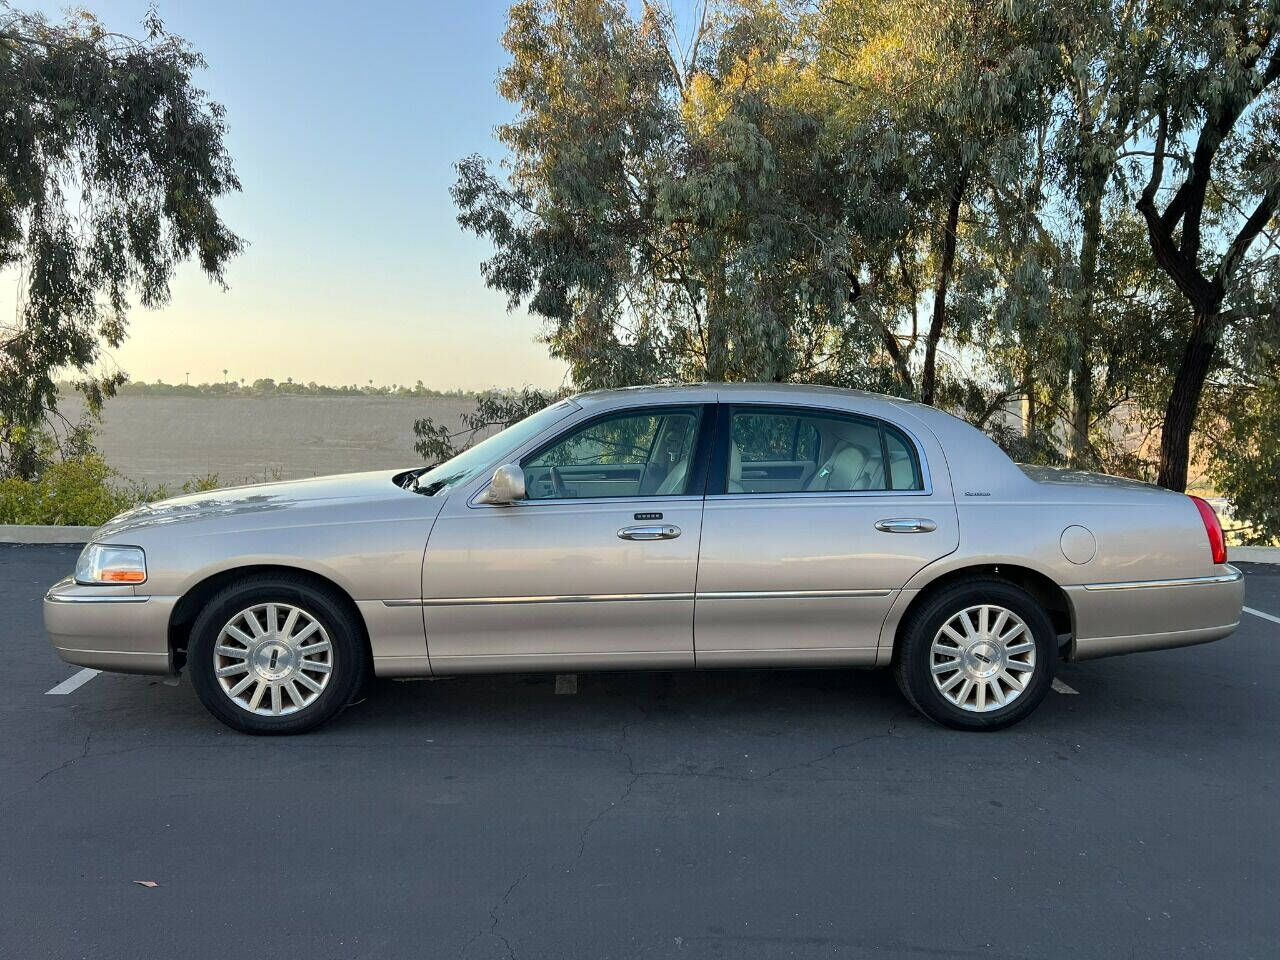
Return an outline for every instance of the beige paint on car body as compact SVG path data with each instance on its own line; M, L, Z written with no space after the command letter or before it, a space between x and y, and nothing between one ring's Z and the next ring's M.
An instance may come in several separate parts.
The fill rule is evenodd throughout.
M584 393L563 404L541 432L513 448L496 451L485 469L439 496L423 496L394 484L395 470L246 487L182 497L126 513L97 531L94 542L134 545L146 552L147 582L134 586L84 586L67 579L51 587L45 603L45 622L54 646L67 662L110 670L165 674L181 658L182 628L209 587L250 568L301 570L332 584L358 608L379 675L403 676L487 671L814 665L885 665L893 656L898 628L912 601L967 570L1025 570L1060 589L1070 620L1066 656L1081 658L1206 641L1229 635L1239 621L1244 584L1234 567L1213 564L1199 515L1190 498L1153 487L1089 474L1023 470L973 427L931 407L865 393L818 387L710 384ZM519 460L589 418L629 408L700 407L709 418L726 404L843 413L888 422L911 439L926 474L923 490L767 493L711 492L702 495L482 502L494 467ZM670 539L628 540L618 534L652 512L680 532ZM1089 530L1097 546L1092 557L1075 563L1063 552L1064 530ZM905 534L876 529L880 521L920 521L932 527Z

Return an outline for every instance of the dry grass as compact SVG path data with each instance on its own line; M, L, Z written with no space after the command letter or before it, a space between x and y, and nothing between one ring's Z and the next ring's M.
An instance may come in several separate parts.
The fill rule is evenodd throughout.
M414 450L413 420L426 415L457 425L460 415L475 405L469 398L400 399L324 397L119 397L108 400L98 435L98 447L112 467L131 480L177 488L186 479L213 473L224 486L245 479L276 475L289 479L336 473L418 465L422 462ZM76 400L68 399L63 411L74 420L80 410Z

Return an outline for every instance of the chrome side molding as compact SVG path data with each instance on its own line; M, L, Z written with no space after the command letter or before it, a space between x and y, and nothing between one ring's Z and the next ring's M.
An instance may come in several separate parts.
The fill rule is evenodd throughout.
M55 603L144 603L151 599L151 595L105 595L101 596L83 595L64 595L46 594L44 600Z
M1084 589L1090 591L1122 590L1181 586L1235 582L1242 578L1242 572L1232 566L1230 573L1219 575L1187 578L1084 584Z
M699 592L695 595L697 600L783 599L852 599L886 597L895 591L889 589L835 589L831 590L741 591Z
M654 593L646 594L553 595L406 599L385 599L381 602L388 607L414 606L419 607L568 603L634 602L653 601L690 601L694 599L693 593Z
M775 591L739 591L680 593L572 595L404 599L385 599L381 601L386 607L425 607L526 604L668 601L767 599L851 599L884 597L896 592L890 588L876 589L783 590Z

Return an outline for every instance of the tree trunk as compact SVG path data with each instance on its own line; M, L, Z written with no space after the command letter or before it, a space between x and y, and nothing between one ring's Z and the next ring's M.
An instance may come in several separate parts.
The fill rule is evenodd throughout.
M1093 366L1092 355L1095 290L1097 279L1097 259L1102 227L1102 196L1105 186L1105 174L1091 185L1084 203L1080 255L1081 288L1076 319L1076 349L1072 358L1071 376L1072 394L1071 423L1071 462L1074 467L1083 468L1090 465L1091 455L1089 439L1093 400Z
M1158 485L1183 493L1187 486L1191 436L1204 386L1221 334L1222 326L1219 311L1215 310L1212 314L1198 314L1174 380L1162 427Z
M1089 433L1093 396L1092 366L1090 359L1093 339L1086 334L1078 335L1076 347L1071 366L1071 444L1070 457L1072 466L1082 470L1089 465L1090 456Z
M959 211L967 184L967 173L961 175L953 185L942 240L942 248L932 318L927 336L923 370L921 380L921 402L933 406L936 393L936 351L946 323L946 301L956 253Z
M709 382L721 382L726 380L728 364L728 334L725 316L725 277L723 260L721 260L709 279L707 284L706 315L707 339L706 377Z
M914 385L906 357L894 332L885 327L882 331L882 341L893 362L896 375L900 384L904 388L906 397L911 397L914 392Z
M1023 436L1029 439L1034 436L1036 420L1038 415L1035 388L1035 377L1029 357L1024 367L1023 378L1025 391L1022 402L1023 424Z

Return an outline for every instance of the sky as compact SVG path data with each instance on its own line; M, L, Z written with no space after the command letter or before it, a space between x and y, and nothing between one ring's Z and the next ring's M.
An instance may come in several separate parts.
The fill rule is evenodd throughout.
M249 245L228 267L226 292L208 281L196 266L186 265L176 274L171 303L155 311L132 308L128 339L110 358L134 379L201 382L268 377L335 384L417 382L439 389L559 385L566 371L535 339L541 324L521 309L508 313L504 297L486 289L479 270L489 246L458 227L449 191L455 161L476 152L495 160L502 155L491 131L514 112L495 92L495 77L507 58L500 44L508 0L390 0L357 5L321 0L154 0L168 29L190 41L209 62L198 83L227 110L228 146L243 188L220 204L225 220ZM110 29L140 37L148 0L83 0ZM0 276L0 308L11 314L17 277ZM16 0L15 7L58 15L67 5Z

